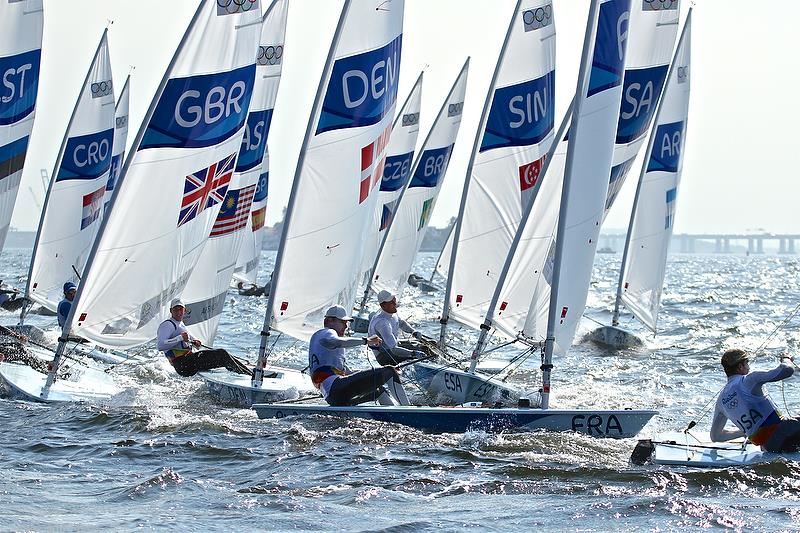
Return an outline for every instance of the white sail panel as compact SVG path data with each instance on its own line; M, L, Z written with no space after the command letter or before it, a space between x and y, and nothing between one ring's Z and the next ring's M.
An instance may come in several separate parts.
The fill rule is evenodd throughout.
M671 73L663 94L661 106L654 129L651 149L646 158L636 207L627 260L624 266L622 302L649 328L655 332L663 285L667 255L675 220L675 211L683 163L690 90L691 18L688 18L675 57Z
M232 177L253 90L261 11L258 1L227 11L214 2L204 1L199 6L148 113L116 184L109 215L104 221L93 258L81 282L71 314L74 333L108 346L129 347L154 339L158 324L168 314L169 300L181 294L213 226Z
M183 292L186 314L184 321L191 334L210 345L215 337L231 279L246 236L253 242L252 229L247 228L256 198L265 205L268 176L267 142L280 79L288 4L287 0L278 0L271 7L262 24L259 49L256 59L255 86L234 175L206 243Z
M372 277L373 287L376 291L385 289L399 295L403 289L424 236L446 173L461 123L467 80L469 59L462 68L426 138L414 165L409 182L399 202L380 257Z
M276 0L267 13L263 25L257 61L256 90L251 108L257 112L248 119L248 126L243 143L243 149L247 143L246 159L240 162L240 166L250 167L251 172L259 169L257 185L252 204L251 213L244 231L234 276L239 281L256 284L259 264L262 250L268 194L269 176L269 158L268 137L283 66L285 31L288 13L288 0Z
M0 2L0 80L4 80L0 85L0 250L2 250L9 227L19 187L34 120L39 83L43 26L43 0L24 0L12 2Z
M127 78L116 104L114 128L114 137L111 164L105 194L105 208L108 208L112 193L117 179L122 169L127 141L128 136L129 122L130 94L129 90L130 82L130 74Z
M553 8L550 0L527 0L522 2L512 22L505 52L498 60L498 70L489 105L488 114L480 140L476 143L471 175L466 187L458 241L450 279L449 316L476 329L483 323L524 209L538 180L554 136L555 112L555 28Z
M104 196L112 161L115 111L115 104L107 36L104 32L79 95L72 117L68 125L61 151L56 161L42 215L31 264L27 295L31 299L54 311L63 296L62 286L67 281L78 282L99 228L104 202Z
M361 277L365 284L369 283L381 242L390 226L402 192L410 179L419 129L422 81L423 74L421 73L395 119L387 150L387 154L373 219L367 231L367 238L362 262Z
M626 177L646 139L646 135L656 111L659 98L663 88L677 35L679 20L679 0L632 1L629 29L626 65L623 83L623 92L619 112L613 160L606 203L606 215L611 208L624 183Z
M272 327L299 339L307 340L320 325L324 311L332 304L340 304L350 310L355 300L366 230L375 209L377 195L374 191L382 176L397 96L404 4L402 0L353 0L345 4L340 28L332 50L333 63L319 93L312 118L312 126L301 154L289 203L270 296Z

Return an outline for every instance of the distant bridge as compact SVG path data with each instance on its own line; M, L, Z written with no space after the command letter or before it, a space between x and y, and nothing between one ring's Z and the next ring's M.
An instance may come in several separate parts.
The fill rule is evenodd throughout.
M671 248L671 252L688 253L702 252L731 253L740 252L746 246L746 253L758 254L765 253L765 241L768 248L782 254L793 254L797 253L796 241L800 241L800 234L673 234ZM621 252L624 246L625 234L619 233L602 233L599 242L600 247L610 248L616 252Z

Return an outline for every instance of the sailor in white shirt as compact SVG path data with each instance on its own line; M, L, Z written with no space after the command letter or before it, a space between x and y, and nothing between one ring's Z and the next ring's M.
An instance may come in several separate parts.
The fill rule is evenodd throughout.
M409 360L424 357L425 353L419 350L404 348L398 345L398 338L399 330L410 334L415 338L419 338L420 334L404 320L397 317L397 303L396 296L387 290L381 290L378 294L378 300L381 310L377 312L371 317L368 329L368 335L378 335L381 339L383 344L379 347L373 347L373 352L379 364L384 365L392 365Z

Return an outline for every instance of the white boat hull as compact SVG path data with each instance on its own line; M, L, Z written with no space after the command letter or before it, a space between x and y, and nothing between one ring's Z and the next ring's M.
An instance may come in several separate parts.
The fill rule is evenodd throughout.
M247 375L238 374L222 369L198 373L205 381L208 390L220 403L249 408L255 403L277 402L298 399L301 394L317 393L308 375L295 370L278 367L267 367L265 374L276 373L276 377L264 377L261 387L256 388L252 386L251 377Z
M121 391L111 376L101 370L78 364L70 365L68 378L56 380L51 387L47 396L42 398L42 390L45 384L47 376L25 365L13 363L0 363L0 385L8 396L17 399L40 402L83 402L96 403L105 401Z
M516 405L519 398L528 397L527 393L514 386L502 382L490 375L479 373L471 373L455 368L432 363L417 363L407 368L408 377L418 385L429 395L437 399L448 398L454 404L463 404L473 402L493 404L500 401L503 405Z
M653 442L654 448L652 459L653 464L714 468L742 466L773 461L782 458L800 461L800 453L780 454L765 452L757 445L740 440L725 442L712 442L708 433L700 434L694 432L687 434L680 432L659 435L657 440Z
M507 431L525 432L538 430L575 432L602 438L626 438L635 436L657 412L649 410L546 410L526 408L430 407L404 406L366 406L334 407L325 405L273 404L254 404L253 408L261 419L295 416L326 415L347 418L359 418L399 424L434 433L462 433L474 430L496 433Z
M633 348L641 346L644 344L642 340L632 333L616 326L603 326L592 331L589 336L592 341L614 349Z

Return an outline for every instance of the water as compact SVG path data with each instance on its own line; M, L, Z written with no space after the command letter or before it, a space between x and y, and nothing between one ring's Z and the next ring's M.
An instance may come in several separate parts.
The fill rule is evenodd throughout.
M118 379L127 390L107 406L47 406L0 399L0 530L207 529L398 531L486 530L651 531L709 528L755 531L800 530L800 464L781 461L739 469L703 470L632 465L627 461L636 440L597 440L574 434L501 434L430 435L406 428L369 421L327 419L259 421L251 411L217 407L205 392L200 379L178 379L160 355L150 348L148 362L119 368ZM672 255L658 338L646 335L635 322L622 323L645 336L647 347L617 354L582 341L555 367L552 406L653 407L661 412L644 430L643 436L684 428L693 417L707 428L709 417L698 418L704 405L725 382L717 360L722 350L735 346L756 349L797 304L800 263L794 256L727 256ZM266 301L231 295L217 343L254 360ZM592 319L608 323L619 255L600 255L586 315ZM441 294L425 295L412 289L401 299L400 312L431 334L437 331ZM753 368L767 368L782 350L797 353L799 335L797 319L776 334ZM800 393L795 379L768 387L777 406L795 415L800 409ZM29 250L6 250L0 268L4 280L20 280L26 271ZM277 346L289 366L305 367L305 346L284 337ZM538 361L528 360L519 380L528 384L536 383ZM419 273L428 273L436 257L425 253L417 265ZM456 329L456 337L467 349L473 334ZM0 323L14 323L16 317L4 312ZM584 320L583 333L595 326L591 320ZM36 317L34 321L47 325L55 320Z

